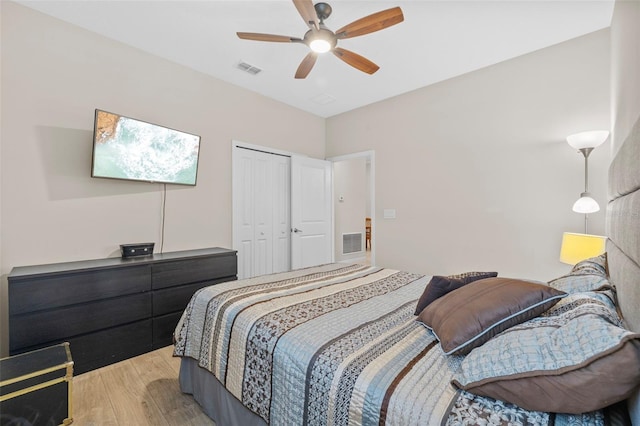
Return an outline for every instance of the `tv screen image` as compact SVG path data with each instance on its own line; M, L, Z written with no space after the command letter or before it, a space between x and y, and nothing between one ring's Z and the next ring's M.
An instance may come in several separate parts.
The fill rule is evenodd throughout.
M196 185L200 137L195 135L96 109L95 114L92 169L92 177L120 179L173 184Z

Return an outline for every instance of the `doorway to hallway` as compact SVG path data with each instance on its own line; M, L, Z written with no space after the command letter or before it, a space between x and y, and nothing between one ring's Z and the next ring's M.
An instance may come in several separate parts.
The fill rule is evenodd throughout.
M375 154L373 150L357 153L333 157L327 159L333 162L334 178L334 219L335 259L339 262L351 262L375 265ZM367 245L367 218L370 218L370 243Z

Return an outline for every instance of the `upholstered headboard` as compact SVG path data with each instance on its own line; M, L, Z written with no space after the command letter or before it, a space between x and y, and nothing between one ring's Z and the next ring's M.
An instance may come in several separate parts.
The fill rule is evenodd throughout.
M611 164L609 171L607 218L606 226L609 239L607 243L607 257L610 277L617 290L619 303L627 327L636 332L640 333L640 116ZM640 394L637 392L629 401L629 409L634 425L640 425Z

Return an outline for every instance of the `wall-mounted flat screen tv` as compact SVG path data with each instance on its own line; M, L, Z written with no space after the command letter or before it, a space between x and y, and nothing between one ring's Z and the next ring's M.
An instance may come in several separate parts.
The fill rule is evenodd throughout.
M200 137L195 135L112 113L96 109L95 114L92 167L92 177L132 180L139 181L188 185L196 185L199 154Z

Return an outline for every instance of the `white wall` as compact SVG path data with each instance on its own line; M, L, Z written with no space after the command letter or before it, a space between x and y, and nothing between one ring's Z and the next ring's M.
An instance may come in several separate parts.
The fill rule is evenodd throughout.
M571 149L565 141L566 135L589 129L609 128L609 30L604 30L434 85L327 119L327 156L333 156L373 149L376 153L376 261L378 265L430 274L443 274L474 270L497 270L501 275L547 280L567 272L568 267L558 261L561 238L563 231L583 232L583 216L572 212L571 207L584 187L583 157ZM609 150L606 146L592 153L590 160L590 190L604 207ZM604 233L604 213L591 214L590 233ZM396 208L397 219L385 221L382 212L386 208Z
M365 225L368 182L367 178L366 159L364 157L333 162L334 178L334 209L335 231L335 261L352 260L365 257L365 252L342 254L342 233L362 232L363 243L365 239ZM344 201L339 201L342 196Z
M611 79L612 85L611 118L613 130L612 138L612 150L614 155L627 137L630 130L640 115L640 0L616 0L611 28L611 41L612 45L611 58Z
M202 136L197 187L168 186L166 204L165 251L215 246L231 247L231 140L235 139L324 159L324 119L312 115L52 18L11 2L2 1L2 68L1 187L2 203L0 236L2 291L6 292L6 275L15 266L118 256L119 244L149 241L160 242L162 205L162 185L90 178L91 148L94 109L98 108L193 133ZM6 308L0 305L2 355L7 335Z

